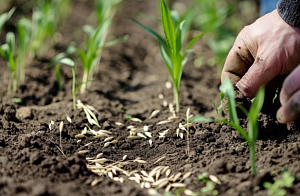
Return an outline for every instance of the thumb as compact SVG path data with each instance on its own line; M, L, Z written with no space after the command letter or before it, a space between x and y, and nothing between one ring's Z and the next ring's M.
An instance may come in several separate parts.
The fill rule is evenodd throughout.
M252 65L241 79L236 85L238 88L246 97L251 98L255 97L255 96L257 92L261 86L265 86L267 84L280 73L279 65L277 65L279 61L276 62L274 56L270 55L269 54L267 58L262 58L262 56L258 54L253 64Z

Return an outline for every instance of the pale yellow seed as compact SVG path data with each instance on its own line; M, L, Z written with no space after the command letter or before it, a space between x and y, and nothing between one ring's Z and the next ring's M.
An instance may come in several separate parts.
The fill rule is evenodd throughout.
M184 137L183 133L179 133L180 138L184 139L182 138Z
M113 144L117 144L118 142L118 140L114 140L110 142Z
M171 188L171 185L168 185L165 190L165 192L169 192Z
M151 176L147 177L143 177L143 179L144 181L154 183L156 181L152 178L154 177L149 177Z
M177 188L182 188L186 187L186 184L182 183L174 183L170 184L172 187Z
M144 184L145 188L149 189L150 187L151 189L151 184L149 182L145 182L145 186Z
M151 119L157 116L160 112L160 110L154 110L150 115L148 118L149 119Z
M93 138L98 139L96 138L108 137L109 135L105 133L100 133L102 134L99 134L93 137Z
M142 120L138 118L131 118L130 120L134 122L142 122Z
M143 164L148 163L146 161L142 160L135 160L133 161L141 164Z
M109 137L105 139L104 142L112 141L111 140L115 137Z
M72 123L72 121L70 117L68 116L66 116L67 121L71 123Z
M122 159L123 159L124 162L127 158L127 155L124 155Z
M167 177L171 174L171 170L169 168L166 172L166 177Z
M108 172L108 178L109 176L112 180L113 176L113 173L112 172Z
M185 189L184 192L185 195L190 196L194 195L195 193L192 191L188 189Z
M112 173L115 175L117 175L116 169L112 169Z
M143 190L144 189L145 183L146 182L141 182L140 186Z
M167 157L165 156L159 158L153 163L156 164L162 161Z
M120 122L115 122L116 125L121 126L124 124Z
M159 178L161 173L161 170L158 170L156 174L156 182Z
M146 171L142 170L141 172L144 176L148 177L148 175Z
M167 100L164 100L162 105L164 106L162 107L167 107L168 105L168 104Z
M166 120L165 121L161 121L156 124L156 125L160 125L170 123L172 121Z
M165 173L168 168L169 170L169 166L164 166L166 167L163 167L162 173Z
M167 89L171 89L172 87L172 83L169 81L168 80L165 84L165 86Z
M169 178L163 178L159 180L153 183L152 182L152 186L157 186L165 182L169 183L170 178L169 180Z
M184 174L181 180L182 181L183 181L191 176L192 172L188 172Z
M75 135L76 140L77 139L81 139L85 137L85 135L81 134L77 134L79 135Z
M103 153L99 153L96 157L98 159L102 157L103 155Z
M124 183L124 178L121 177L119 181L121 182L119 183Z
M164 187L169 184L169 181L165 181L161 182L158 186L157 184L157 189L163 188Z
M162 94L158 94L158 98L162 100L163 98L164 100L164 95Z
M130 125L125 128L130 129L136 128L132 125Z
M88 153L90 151L88 150L82 150L77 152L79 153L77 154L83 154L81 155Z
M141 178L139 174L136 173L134 174L137 179L141 180Z
M92 181L91 186L95 186L100 182L103 180L101 179L96 179Z
M104 146L105 148L109 146L110 144L110 142L108 142L104 144Z
M151 138L149 141L150 147L152 147L152 143L153 143Z
M163 166L158 166L154 168L149 174L149 176L153 177L156 173L158 170L163 168Z
M180 171L179 173L177 173L173 179L173 182L177 181L180 177L182 174Z
M118 177L114 177L113 180L119 182L120 180L120 178Z
M170 116L170 118L169 116L167 120L172 121L180 118L177 116Z
M217 184L221 184L220 180L215 176L214 175L210 175L208 176L211 181Z

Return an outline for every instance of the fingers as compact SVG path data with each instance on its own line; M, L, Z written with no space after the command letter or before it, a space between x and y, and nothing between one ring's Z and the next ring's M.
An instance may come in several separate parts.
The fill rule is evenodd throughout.
M299 65L285 80L282 87L280 94L280 101L282 105L282 106L277 112L277 120L281 123L285 124L293 121L300 117L300 67Z
M254 61L253 57L248 48L248 44L243 41L244 34L243 32L245 31L241 31L241 32L238 36L233 46L228 55L223 68L221 76L221 81L224 82L225 78L229 76L229 78L233 84L236 84L247 71Z
M284 124L292 122L298 118L300 117L300 90L290 97L290 98L277 112L277 118L278 122Z
M300 66L298 66L284 81L281 92L280 93L280 101L282 105L286 104L286 103L295 92L300 90Z

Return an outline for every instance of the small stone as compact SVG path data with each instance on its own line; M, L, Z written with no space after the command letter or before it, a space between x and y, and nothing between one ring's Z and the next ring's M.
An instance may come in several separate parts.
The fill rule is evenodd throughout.
M14 106L9 106L5 109L4 114L4 116L5 120L10 121L18 122L18 119L16 117L16 110Z

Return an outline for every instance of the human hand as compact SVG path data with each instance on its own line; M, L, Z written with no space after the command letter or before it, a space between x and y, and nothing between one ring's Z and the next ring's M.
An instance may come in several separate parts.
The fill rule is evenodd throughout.
M282 105L277 112L277 120L281 123L288 123L293 121L300 117L300 66L298 66L284 81L281 92L280 93L280 101Z
M266 85L277 76L290 73L296 66L300 64L300 30L288 24L281 18L276 9L274 11L260 18L252 24L244 28L239 34L232 48L229 53L222 71L221 80L223 82L227 76L247 98L253 98L260 87ZM285 109L282 109L279 114L285 115Z

